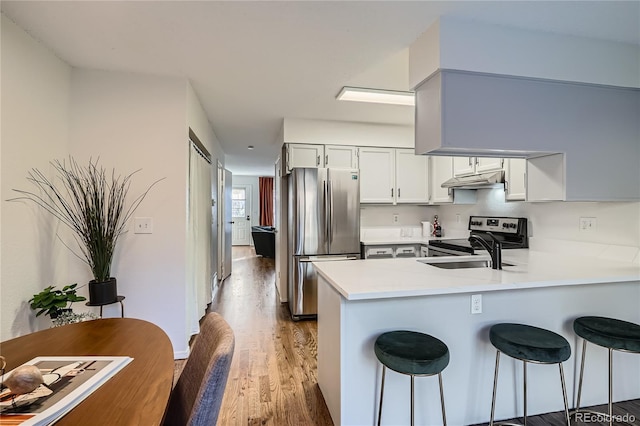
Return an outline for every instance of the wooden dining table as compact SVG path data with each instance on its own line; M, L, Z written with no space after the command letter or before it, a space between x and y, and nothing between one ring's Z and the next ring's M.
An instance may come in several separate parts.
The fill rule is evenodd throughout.
M103 425L107 426L136 425L161 425L172 389L174 362L172 345L166 333L157 326L147 321L128 318L110 318L94 320L43 330L0 343L0 354L6 358L8 371L38 356L126 356L134 358L131 362L58 421L56 425Z

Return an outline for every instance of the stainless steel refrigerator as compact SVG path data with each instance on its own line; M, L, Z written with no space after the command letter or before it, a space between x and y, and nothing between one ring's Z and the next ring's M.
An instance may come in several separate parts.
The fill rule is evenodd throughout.
M360 258L360 202L359 169L294 168L288 178L288 249L289 253L288 270L288 301L293 320L317 316L317 274L311 262L356 260Z

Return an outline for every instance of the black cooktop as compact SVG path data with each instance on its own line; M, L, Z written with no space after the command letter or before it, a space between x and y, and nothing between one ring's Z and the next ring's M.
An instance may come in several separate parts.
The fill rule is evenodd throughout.
M490 243L491 239L486 234L489 232L502 242L502 249L507 249L528 248L527 218L514 218L479 216L471 216L469 220L469 229L471 233L481 236ZM474 250L483 250L483 247L475 241L471 242L467 239L443 239L439 240L430 240L429 245L446 249L459 251L473 254Z

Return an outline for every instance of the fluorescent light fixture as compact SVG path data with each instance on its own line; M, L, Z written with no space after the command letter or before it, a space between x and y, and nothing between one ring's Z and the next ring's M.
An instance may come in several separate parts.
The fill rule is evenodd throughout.
M335 99L346 101L352 101L389 104L399 105L414 106L415 104L415 94L412 92L398 91L364 88L348 87L345 85Z

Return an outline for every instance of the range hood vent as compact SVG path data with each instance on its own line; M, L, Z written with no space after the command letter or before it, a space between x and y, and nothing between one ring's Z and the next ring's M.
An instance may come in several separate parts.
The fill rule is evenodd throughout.
M505 183L505 174L503 170L492 172L470 175L472 176L456 177L452 178L442 183L441 187L444 188L478 189L485 188L495 188Z

